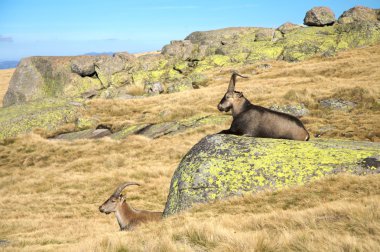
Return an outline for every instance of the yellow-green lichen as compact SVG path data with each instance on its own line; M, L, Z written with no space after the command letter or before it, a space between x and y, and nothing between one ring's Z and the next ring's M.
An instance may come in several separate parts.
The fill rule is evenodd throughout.
M0 109L0 139L3 139L16 136L16 135L29 132L36 128L42 128L48 130L53 130L66 123L74 122L77 116L78 107L69 101L60 99L45 99L25 104L12 106Z
M364 166L360 163L366 158L380 153L380 145L375 143L342 141L338 140L305 142L273 139L263 139L248 137L242 137L230 135L213 135L203 139L184 157L173 176L167 205L165 209L165 215L171 214L188 207L197 202L204 202L233 195L238 195L245 192L255 192L266 189L278 189L294 185L299 185L326 175L341 172L347 172L355 174L362 174L373 173L377 171Z

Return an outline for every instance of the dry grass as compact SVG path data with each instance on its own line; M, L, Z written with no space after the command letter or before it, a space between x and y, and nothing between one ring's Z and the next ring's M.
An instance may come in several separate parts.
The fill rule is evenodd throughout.
M0 107L2 107L3 98L8 88L9 83L12 76L15 70L16 69L7 69L3 70L0 70Z
M361 177L344 175L327 178L307 185L275 192L266 192L197 206L187 212L166 219L158 223L142 225L132 232L119 232L115 217L101 214L97 209L121 181L135 181L143 183L143 187L126 189L129 202L135 207L150 210L162 210L166 201L171 177L176 167L185 153L204 136L225 129L227 125L210 125L189 130L177 135L166 136L153 140L139 136L131 136L122 141L106 140L51 141L34 134L6 140L0 147L0 240L10 240L10 245L0 248L6 251L200 251L380 251L380 192L379 175ZM380 97L380 45L342 53L331 59L318 58L300 63L271 62L272 68L238 82L237 87L254 103L266 106L274 103L287 104L303 102L309 107L311 114L303 119L308 129L315 133L319 127L330 125L335 128L323 136L366 140L371 139L379 142L379 112L378 102ZM220 72L207 73L215 79L209 87L180 93L133 100L95 100L87 103L88 114L94 116L116 128L126 124L177 120L195 115L217 113L216 106L225 91L229 76L229 69L220 69ZM359 105L350 112L320 110L318 100L335 96L346 99L353 99ZM255 66L247 66L238 70L248 75L256 70Z

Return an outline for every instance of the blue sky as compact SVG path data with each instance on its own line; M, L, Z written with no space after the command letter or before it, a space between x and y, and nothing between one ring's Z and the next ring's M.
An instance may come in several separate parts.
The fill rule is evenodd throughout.
M277 27L287 21L302 24L305 12L315 6L329 6L335 13L337 17L345 10L357 5L362 5L373 8L380 8L380 0L357 1L349 0L310 0L284 1L280 0L252 1L236 0L232 1L222 0L213 1L201 0L184 1L160 0L153 1L145 0L134 1L124 0L32 0L0 0L0 60L17 60L23 57L38 55L77 55L92 52L106 52L127 51L132 53L146 51L159 50L171 40L182 39L192 31L206 30L238 26Z

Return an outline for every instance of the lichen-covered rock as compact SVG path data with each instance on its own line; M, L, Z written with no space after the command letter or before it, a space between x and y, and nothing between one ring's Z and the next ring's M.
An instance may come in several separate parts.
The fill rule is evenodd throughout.
M362 175L380 172L380 168L372 166L368 158L373 158L380 153L380 143L357 142L337 140L313 141L308 142L273 139L265 139L219 134L205 137L190 150L183 158L173 175L164 214L168 216L190 207L195 203L202 203L248 192L253 193L264 190L275 190L290 186L302 184L329 174L344 172Z
M332 25L335 21L335 15L333 11L328 7L314 7L306 13L304 20L304 24L310 26L321 26Z
M69 100L57 99L47 99L29 103L12 106L0 109L0 139L3 139L16 136L16 135L31 132L33 129L40 128L44 129L48 131L53 131L57 129L61 126L67 123L73 123L79 115L78 115L80 107L76 105L76 103Z
M356 104L353 102L340 99L330 98L332 99L321 100L319 104L323 108L335 109L338 110L349 111L356 107Z
M88 59L93 56L77 56L78 57L31 57L22 59L11 79L9 86L3 101L3 106L5 107L45 98L78 97L83 93L92 90L99 90L102 86L98 78L87 77L83 77L76 73L72 72L71 67L71 62L79 59L82 57Z
M169 93L180 92L187 90L189 90L193 89L192 81L189 79L184 79L172 84L167 88L167 92Z
M362 6L357 6L345 11L339 18L337 23L344 24L356 22L377 22L378 20L378 15L377 10Z
M165 55L184 60L191 60L195 59L200 60L204 58L206 54L206 47L202 46L198 44L194 44L189 40L184 39L186 40L175 40L171 41L169 45L164 46L162 49L162 54Z
M298 29L303 27L302 26L294 24L290 22L287 22L283 24L276 29L281 32L283 34L289 33L290 32L294 30L294 29Z
M95 61L94 57L90 57L82 56L84 57L77 58L71 61L71 69L74 73L78 74L83 77L87 76L91 76L95 74L95 64L94 66Z
M156 82L154 83L146 83L144 87L145 94L146 93L155 95L153 94L160 94L164 92L164 88L162 84L160 82Z
M309 110L306 108L304 104L292 105L275 105L277 104L270 106L269 108L276 111L285 113L290 114L296 117L300 117L305 116L309 114Z
M275 31L274 29L266 28L262 28L257 31L255 35L255 41L271 41L273 39Z
M131 69L135 66L136 60L134 56L125 52L123 53L117 53L112 56L104 55L98 56L95 62L95 69L98 77L104 87L106 88L112 85L116 86L120 86L132 83L132 78L128 72Z
M87 139L97 139L102 138L108 136L109 136L113 133L109 130L107 129L86 129L88 130L84 130L76 132L72 132L58 135L59 136L54 137L54 139L61 140L68 140Z

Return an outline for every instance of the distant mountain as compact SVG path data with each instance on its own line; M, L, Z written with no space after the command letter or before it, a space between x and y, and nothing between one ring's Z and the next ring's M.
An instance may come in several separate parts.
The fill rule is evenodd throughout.
M0 69L4 69L15 68L17 65L19 61L0 61Z
M101 53L97 52L90 52L83 55L95 56L100 55L112 55L115 53L113 52L99 52Z

